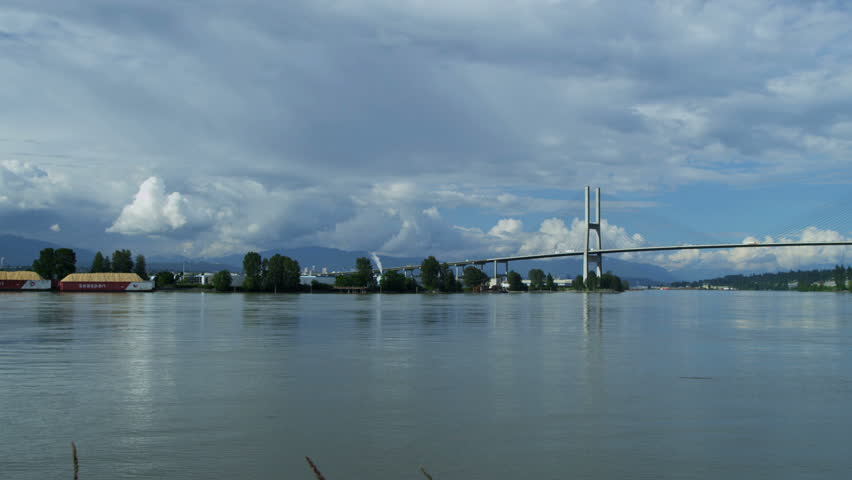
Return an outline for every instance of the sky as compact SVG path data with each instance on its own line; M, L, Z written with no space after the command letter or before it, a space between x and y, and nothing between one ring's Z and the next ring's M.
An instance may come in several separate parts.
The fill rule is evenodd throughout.
M449 261L476 255L540 253L581 247L584 185L603 189L604 247L761 240L846 239L852 237L849 188L852 178L852 12L844 1L739 0L735 1L457 0L212 0L157 2L142 0L4 0L0 14L0 232L96 250L127 248L148 254L209 258L248 251L312 245L404 256L434 255ZM846 261L852 250L837 247L628 255L624 258L655 263L675 272L705 268L764 271Z

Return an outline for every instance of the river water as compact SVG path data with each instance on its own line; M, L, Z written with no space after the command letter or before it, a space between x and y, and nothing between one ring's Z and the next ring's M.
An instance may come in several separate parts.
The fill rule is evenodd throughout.
M852 295L824 293L649 291L619 294L399 295L258 295L167 292L128 294L7 293L0 295L0 479L71 479L70 441L78 445L81 479L311 479L304 457L311 456L328 479L419 479L421 464L438 480L470 478L613 479L660 478L707 479L846 478L852 471Z

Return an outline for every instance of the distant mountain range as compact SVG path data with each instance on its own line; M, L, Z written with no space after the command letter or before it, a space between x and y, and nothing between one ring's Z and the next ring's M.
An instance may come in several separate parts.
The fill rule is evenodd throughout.
M371 258L371 253L364 251L347 251L322 247L302 247L287 249L273 249L259 252L264 259L276 254L286 255L298 261L300 265L320 271L324 266L329 272L353 270L358 257ZM201 272L212 272L221 270L242 271L243 253L216 258L198 259L178 257L168 257L146 256L149 273L163 270ZM608 258L604 260L605 270L610 270L633 285L651 285L681 280L664 269L657 266ZM11 235L0 235L0 257L5 257L5 266L29 266L38 256L41 249L48 248L63 248L63 245ZM539 268L558 278L573 278L581 272L582 259L576 257L548 260L531 260L511 262L509 268L526 276L530 269ZM407 265L419 265L424 258L380 256L383 268ZM77 264L80 269L89 268L95 253L86 249L74 248L77 255ZM493 267L487 264L484 271L489 275L493 275ZM502 274L505 268L501 264L498 271ZM451 259L437 258L442 261Z
M85 249L77 248L65 245L61 245L45 241L30 239L14 235L4 234L0 234L0 257L4 257L4 266L27 266L32 265L33 261L39 257L39 253L42 249L49 248L57 249L60 248L72 248L75 252L77 260L77 265L82 265L89 266L94 258L95 252Z
M276 254L285 255L297 260L301 267L315 268L319 272L324 266L329 271L349 271L354 269L356 259L360 257L372 258L370 252L362 251L346 251L332 248L320 247L299 247L297 248L264 250L258 253L264 258L268 258ZM424 258L396 257L390 257L380 256L383 267L389 267L416 264L420 264ZM210 260L220 263L237 266L242 269L243 254L235 254Z

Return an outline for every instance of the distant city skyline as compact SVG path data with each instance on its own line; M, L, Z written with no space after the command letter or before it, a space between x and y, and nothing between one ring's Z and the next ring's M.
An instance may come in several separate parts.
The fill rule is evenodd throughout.
M752 238L835 240L852 238L852 194L852 11L844 4L782 1L646 2L528 0L517 2L302 1L82 2L9 0L0 7L0 101L0 232L105 252L124 247L141 253L209 258L275 248L318 246L399 256L435 255L449 261L479 254L507 255L575 248L582 237L582 187L602 187L605 247L743 241ZM625 256L627 260L657 264L669 270L764 271L849 261L851 249L803 249L773 252L687 252Z

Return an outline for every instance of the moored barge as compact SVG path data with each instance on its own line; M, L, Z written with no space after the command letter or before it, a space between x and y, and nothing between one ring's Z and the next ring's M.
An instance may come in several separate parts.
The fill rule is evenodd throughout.
M59 290L65 292L112 292L135 291L152 291L154 287L153 282L144 280L138 275L134 273L75 273L67 276L59 282Z
M0 291L38 291L51 289L51 281L43 279L40 275L31 271L0 271Z

